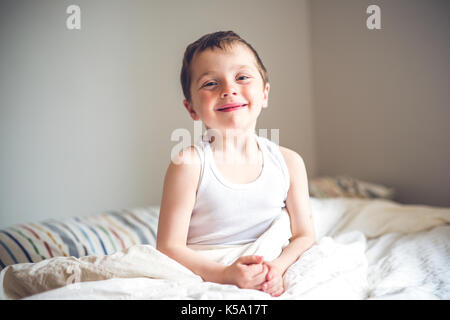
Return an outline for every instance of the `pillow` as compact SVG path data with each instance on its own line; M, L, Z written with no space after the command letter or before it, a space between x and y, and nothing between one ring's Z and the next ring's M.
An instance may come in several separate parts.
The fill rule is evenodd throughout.
M394 195L394 189L383 186L378 184L366 182L347 176L341 176L331 177L325 176L312 179L309 182L309 188L310 196L320 198L332 198L336 197L357 198L373 199L376 198L392 199Z
M156 234L159 211L159 207L137 208L128 210L112 211L85 217L76 217L60 219L52 219L40 222L19 224L0 230L0 270L11 264L27 262L36 262L56 256L70 256L79 257L89 255L107 255L136 244L145 244L156 245Z

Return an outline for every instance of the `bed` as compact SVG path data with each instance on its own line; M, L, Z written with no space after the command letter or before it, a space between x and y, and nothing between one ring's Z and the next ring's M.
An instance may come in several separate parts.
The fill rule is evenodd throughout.
M309 299L450 299L450 208L401 204L385 197L353 197L349 195L324 196L323 189L320 197L315 194L310 197L316 231L316 244L302 255L286 272L284 277L286 292L277 299L263 292L207 282L156 250L155 245L159 207L155 206L106 212L90 216L48 220L17 225L0 230L0 299L197 299L260 299L264 300ZM281 244L286 242L288 231L281 220L253 245L241 248L239 252L227 253L229 259L223 263L230 263L240 254L262 254L268 257L279 254ZM101 275L86 276L87 266L96 272L104 262L106 267ZM48 285L59 271L61 282L54 285ZM70 259L71 267L65 267Z

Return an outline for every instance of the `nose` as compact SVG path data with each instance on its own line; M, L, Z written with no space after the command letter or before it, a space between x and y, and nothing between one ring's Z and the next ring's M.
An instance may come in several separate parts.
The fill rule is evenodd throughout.
M229 96L236 96L237 94L236 90L235 90L234 86L233 86L229 84L225 84L221 94L221 98L225 98Z

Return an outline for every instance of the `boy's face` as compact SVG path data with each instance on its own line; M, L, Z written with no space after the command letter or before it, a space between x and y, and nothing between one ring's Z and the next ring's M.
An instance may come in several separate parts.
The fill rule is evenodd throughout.
M194 120L202 120L206 127L219 130L224 133L226 129L255 130L256 122L262 108L266 108L268 104L269 84L264 85L253 54L246 46L234 43L228 50L214 49L208 49L195 56L191 64L191 102L184 100L184 105Z

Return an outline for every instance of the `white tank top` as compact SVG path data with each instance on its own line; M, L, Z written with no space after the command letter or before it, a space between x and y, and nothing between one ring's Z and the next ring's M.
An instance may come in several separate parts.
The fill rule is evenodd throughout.
M266 138L260 137L255 134L256 140L263 155L263 168L257 179L249 183L241 184L232 183L226 180L216 166L210 143L206 141L199 141L194 147L198 151L201 161L201 174L196 197L196 202L191 217L187 240L187 245L222 245L243 244L255 241L271 224L280 214L285 205L290 183L289 173L285 162L278 145Z

